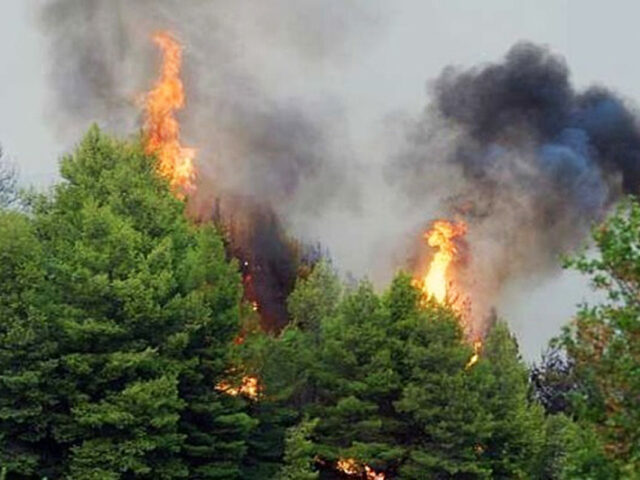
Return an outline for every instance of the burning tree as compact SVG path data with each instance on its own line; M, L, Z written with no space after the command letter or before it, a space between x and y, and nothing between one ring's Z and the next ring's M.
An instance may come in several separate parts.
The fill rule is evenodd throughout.
M156 168L161 175L168 179L174 192L181 196L193 190L194 186L195 173L194 164L195 150L181 145L180 138L180 127L175 115L175 111L183 108L185 101L184 89L180 76L182 57L182 47L172 35L167 32L158 32L153 38L154 42L159 46L162 52L162 60L161 75L153 89L147 95L145 101L145 152L151 155L155 155L157 159Z
M300 282L293 294L296 318L303 320L288 328L277 338L247 339L249 349L254 344L265 384L265 398L273 401L283 409L292 408L318 420L312 438L317 456L316 467L328 478L374 479L445 477L489 478L490 471L503 472L506 478L526 477L533 469L541 448L543 425L541 409L527 400L528 385L527 370L517 357L517 347L503 325L497 326L487 337L485 352L473 369L467 367L474 350L467 342L457 314L449 307L435 303L423 304L421 292L407 275L398 276L387 293L380 298L366 281L353 289L336 290L337 280L329 270L316 269L308 279Z

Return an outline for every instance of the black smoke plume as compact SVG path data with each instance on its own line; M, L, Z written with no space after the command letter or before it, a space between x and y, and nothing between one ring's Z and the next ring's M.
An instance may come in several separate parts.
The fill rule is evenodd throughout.
M390 181L402 189L417 206L427 198L440 198L442 211L453 217L460 217L469 222L469 244L471 248L471 263L465 279L468 289L487 302L494 301L504 281L515 276L545 273L559 264L559 256L583 242L587 231L623 193L636 193L640 184L640 133L635 112L622 98L601 86L578 91L571 85L569 71L564 61L544 47L528 43L520 43L512 47L502 62L466 69L446 68L431 86L432 99L420 121L411 126L407 146L388 169Z

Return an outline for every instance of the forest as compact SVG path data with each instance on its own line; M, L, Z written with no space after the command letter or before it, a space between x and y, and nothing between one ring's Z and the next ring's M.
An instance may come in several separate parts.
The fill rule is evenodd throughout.
M466 340L458 312L450 305L425 298L407 273L399 272L383 292L366 280L344 282L327 257L299 268L294 288L286 301L289 323L282 329L263 331L254 305L245 299L239 261L230 253L224 228L213 221L196 221L185 215L185 199L176 196L139 140L114 139L92 126L74 152L60 161L61 181L46 193L16 192L12 175L2 175L0 235L0 461L5 479L127 480L132 479L248 479L307 480L318 479L640 479L640 204L629 196L592 233L593 250L567 258L564 266L582 272L603 295L602 303L580 305L537 365L526 365L505 319L494 318L479 353Z

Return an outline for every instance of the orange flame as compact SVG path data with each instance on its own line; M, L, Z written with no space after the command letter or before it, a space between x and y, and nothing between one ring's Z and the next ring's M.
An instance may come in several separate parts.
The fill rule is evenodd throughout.
M216 385L215 389L229 395L234 396L242 395L254 400L258 398L260 390L261 389L259 383L258 378L253 376L243 376L241 385L235 386L226 381L222 381Z
M360 468L356 460L352 458L348 458L346 459L338 459L336 466L337 470L345 474L350 475L355 475L359 473Z
M465 367L467 369L468 369L477 363L480 357L480 354L483 344L481 340L477 340L473 342L473 346L474 352L473 354L467 363Z
M383 472L377 472L369 466L367 465L362 466L356 459L350 458L343 459L338 460L336 464L336 469L340 472L348 476L359 477L364 473L366 480L385 480L386 476Z
M145 118L144 129L146 145L144 150L148 154L155 155L157 159L157 171L168 180L175 193L181 197L192 190L194 186L195 172L193 163L196 150L180 145L180 127L175 115L175 111L183 108L185 101L183 84L180 78L180 73L182 58L182 47L172 35L167 32L159 32L153 36L153 40L160 48L162 52L162 64L160 77L151 91L147 93L145 103Z
M458 252L454 239L457 237L463 236L466 232L467 228L464 222L455 223L444 220L437 220L433 224L430 230L424 234L429 246L439 249L435 254L430 264L429 269L422 282L422 289L427 298L433 298L440 303L444 303L448 297L448 288L449 284L448 271L450 265Z

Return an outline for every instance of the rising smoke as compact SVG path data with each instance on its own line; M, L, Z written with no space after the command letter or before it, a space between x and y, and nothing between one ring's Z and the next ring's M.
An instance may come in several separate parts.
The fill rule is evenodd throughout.
M636 193L640 184L640 135L635 114L623 100L607 89L596 87L577 92L571 85L568 68L562 59L543 47L528 43L519 43L510 49L503 61L466 70L449 67L431 84L432 98L421 120L410 126L407 145L388 170L390 181L402 188L413 204L420 205L427 198L439 197L443 213L469 221L470 260L462 278L481 312L495 302L506 281L522 276L546 274L557 268L560 256L582 243L588 230L623 193Z
M197 0L53 0L46 3L41 12L43 30L50 40L53 99L50 112L58 131L70 144L92 122L123 136L140 130L140 95L149 89L157 74L159 54L149 39L155 31L165 29L174 33L185 46L184 76L187 100L186 109L179 114L186 145L196 147L197 193L190 200L190 214L205 221L214 217L233 237L230 250L241 259L246 273L256 284L247 290L254 293L270 325L283 326L284 301L293 284L303 248L286 234L295 219L320 214L328 209L355 210L359 202L358 187L348 184L346 153L349 149L342 110L333 99L320 93L310 95L306 81L317 69L329 69L346 61L345 54L358 46L362 32L372 25L362 1L351 2L314 0L265 2L224 0L205 2ZM274 76L272 64L282 64ZM314 246L317 238L303 238ZM283 80L282 69L291 71Z
M299 247L291 248L285 231L314 244L317 240L330 247L338 266L383 284L398 267L413 268L412 247L423 229L434 217L458 217L469 222L468 244L459 280L471 294L476 317L484 317L508 284L533 275L543 277L558 270L558 256L582 243L591 224L600 219L621 194L635 191L640 181L640 142L635 113L625 101L603 87L578 91L572 87L566 63L543 47L525 43L514 46L502 61L466 70L449 67L431 84L429 102L419 120L387 123L404 134L399 139L387 132L354 147L350 134L351 114L339 99L316 88L315 77L336 73L357 54L376 45L372 40L385 27L363 0L346 2L342 0L215 0L50 0L42 10L42 25L49 40L54 99L50 113L69 144L93 121L114 132L127 135L140 129L139 97L155 79L158 55L148 38L158 29L172 30L184 44L187 107L180 115L186 145L197 147L198 190L189 207L198 218L237 218L243 242L235 253L267 274L257 288L266 290L274 326L282 324L283 300L296 271L290 258L300 258Z

